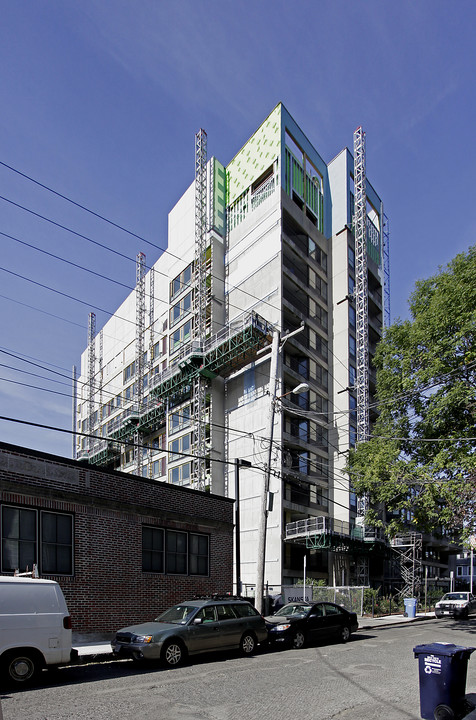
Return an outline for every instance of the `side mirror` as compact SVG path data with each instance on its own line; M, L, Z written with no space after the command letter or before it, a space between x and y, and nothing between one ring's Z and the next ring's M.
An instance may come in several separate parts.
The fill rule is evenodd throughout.
M193 620L193 624L195 625L199 625L203 623L203 619L201 618L196 618Z

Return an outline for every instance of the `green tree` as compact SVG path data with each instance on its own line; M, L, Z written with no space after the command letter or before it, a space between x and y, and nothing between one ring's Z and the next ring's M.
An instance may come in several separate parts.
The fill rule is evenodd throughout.
M377 402L379 415L368 442L361 443L350 454L349 469L353 486L358 494L367 494L374 508L382 501L395 516L387 528L390 535L401 528L403 511L410 511L415 526L421 530L434 531L441 527L460 529L464 527L467 533L475 531L476 519L476 245L427 280L418 281L410 298L410 320L398 320L387 329L377 349L374 362L377 372ZM369 510L368 523L380 524L377 510Z

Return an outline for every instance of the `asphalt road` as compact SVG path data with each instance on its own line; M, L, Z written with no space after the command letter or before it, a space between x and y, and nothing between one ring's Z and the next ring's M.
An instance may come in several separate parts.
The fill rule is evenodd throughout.
M476 619L457 621L444 619L358 632L348 644L329 644L294 650L262 652L251 658L244 658L236 654L204 655L189 665L169 670L156 665L139 669L129 661L103 662L64 668L43 674L40 683L33 689L1 693L4 720L103 720L112 718L146 720L311 720L411 720L419 718L418 662L413 658L414 645L433 642L449 642L465 646L476 646ZM476 653L468 665L467 692L476 692Z

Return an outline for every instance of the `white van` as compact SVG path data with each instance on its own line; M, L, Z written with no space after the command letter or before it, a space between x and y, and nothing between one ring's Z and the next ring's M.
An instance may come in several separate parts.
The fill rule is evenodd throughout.
M22 577L0 576L0 665L1 679L18 684L27 684L43 667L67 663L71 660L72 640L71 620L63 593L57 582L47 580Z

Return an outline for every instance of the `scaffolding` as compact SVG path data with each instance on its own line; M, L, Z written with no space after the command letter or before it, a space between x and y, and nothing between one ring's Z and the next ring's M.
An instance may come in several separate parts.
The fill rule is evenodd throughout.
M107 424L103 437L94 439L87 453L79 453L79 459L83 457L94 464L109 465L120 453L121 443L133 438L138 431L143 435L151 432L164 422L168 407L176 405L183 400L191 397L196 377L202 377L206 381L218 375L225 376L249 363L255 357L258 350L268 345L271 341L273 326L253 311L249 311L236 318L227 326L201 344L195 339L183 347L174 360L175 365L153 375L150 379L148 400L140 405L135 402L125 409Z
M207 233L207 138L205 130L201 129L195 136L195 251L194 274L194 339L202 346L206 338L207 312L207 274L206 267ZM193 486L197 489L204 489L206 482L206 425L205 421L207 380L201 374L196 374L193 379L193 420L195 456L193 460L192 470Z
M390 240L389 231L389 222L388 218L383 211L383 207L382 205L381 218L383 230L383 241L382 245L383 253L384 279L384 326L388 327L391 321L390 302L390 251L389 244Z
M369 376L368 303L367 248L367 214L366 179L365 134L362 127L358 127L354 133L354 187L355 195L354 213L356 277L355 289L356 311L356 344L357 358L356 381L357 409L357 443L366 442L369 432ZM357 499L357 514L362 525L369 505L369 500L366 494Z
M365 528L350 522L340 520L326 516L317 516L286 524L285 532L285 541L304 545L309 549L331 550L335 552L345 552L350 549L361 550L365 547L369 550L374 547L376 543L385 544L385 536L382 529L374 528Z
M368 371L368 288L367 265L367 229L365 148L365 134L360 126L354 133L354 178L355 200L355 240L356 274L355 296L356 300L357 382L357 442L364 442L368 439L369 427L369 394Z
M89 435L88 440L88 448L91 452L93 444L94 416L94 404L95 382L95 373L96 357L95 346L96 324L96 316L93 312L89 313L88 328L88 431Z
M399 593L402 597L414 597L419 594L421 585L422 569L423 562L422 557L423 540L421 533L407 533L398 535L391 540L391 544L392 550L396 553L403 585Z
M143 404L144 392L144 351L145 317L146 313L145 302L145 253L139 252L136 257L136 358L135 362L136 380L136 400L139 411ZM142 462L143 458L142 445L142 439L139 430L136 430L134 437L134 457L137 475L142 476Z

